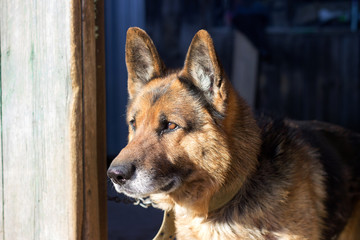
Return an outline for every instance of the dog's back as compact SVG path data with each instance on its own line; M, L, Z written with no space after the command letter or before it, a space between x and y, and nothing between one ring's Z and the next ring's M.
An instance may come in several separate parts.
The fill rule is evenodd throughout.
M296 141L301 145L308 145L314 150L318 160L320 161L324 176L323 181L325 189L325 214L323 217L323 222L324 228L322 234L322 239L334 239L339 236L343 232L339 239L360 239L360 134L355 133L341 127L335 125L317 121L274 120L268 117L261 116L258 120L259 125L262 130L263 143L262 154L268 157L276 158L277 151L281 148L286 151L293 151L293 149L285 147L289 142ZM309 171L319 171L322 169L309 169ZM299 171L304 171L300 168Z

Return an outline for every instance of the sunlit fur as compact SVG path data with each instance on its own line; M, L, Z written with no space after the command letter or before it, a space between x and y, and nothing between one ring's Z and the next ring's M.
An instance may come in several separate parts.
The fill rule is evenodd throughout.
M288 120L275 121L265 118L256 121L250 109L243 99L239 97L232 87L218 60L212 41L208 33L202 29L196 34L189 48L183 68L177 71L167 71L151 40L143 30L136 28L130 28L127 35L126 52L126 62L129 76L128 80L129 102L127 112L127 120L129 124L129 142L112 163L111 167L132 164L137 168L130 180L122 185L115 184L117 190L133 197L150 196L160 209L174 210L176 218L176 235L178 240L199 239L229 240L238 239L323 239L330 234L335 235L340 232L327 234L328 215L326 205L328 198L327 173L321 161L321 151L302 138L301 131L308 128L299 123ZM219 205L211 206L214 199L223 193L231 195L232 199ZM352 135L355 144L359 147L360 135ZM169 122L174 124L170 130L166 128ZM313 123L322 131L322 125ZM348 219L344 217L341 221L345 224ZM231 189L237 190L232 196Z

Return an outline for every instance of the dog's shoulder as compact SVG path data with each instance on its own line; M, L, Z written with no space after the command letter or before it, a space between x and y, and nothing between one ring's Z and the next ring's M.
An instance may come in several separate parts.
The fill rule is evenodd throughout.
M325 204L327 213L325 221L327 224L327 229L324 239L329 239L338 232L343 229L353 210L357 201L359 201L360 185L360 134L351 131L336 125L317 121L289 121L289 125L300 130L302 135L303 139L319 152L319 159L323 167L326 174L325 179L326 191L327 195Z
M359 197L360 189L360 135L336 125L317 121L297 121L286 119L273 118L266 115L261 115L256 118L262 133L262 143L261 152L259 157L260 165L267 164L272 161L276 165L285 166L293 161L299 161L296 151L303 146L314 152L314 160L318 162L321 169L312 169L310 170L324 174L324 179L323 186L326 193L324 203L326 214L323 221L327 224L323 239L328 239L341 231L349 218L355 204Z

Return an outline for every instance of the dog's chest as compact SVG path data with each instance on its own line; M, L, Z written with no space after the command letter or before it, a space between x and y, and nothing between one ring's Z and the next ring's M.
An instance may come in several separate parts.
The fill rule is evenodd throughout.
M204 219L203 217L190 217L185 214L177 214L176 219L177 239L182 240L208 239L211 240L227 240L242 239L246 240L248 239L269 240L282 239L283 234L276 233L272 233L268 231L262 231L256 227L246 226L239 223L230 223L226 221L217 221Z
M212 219L206 219L202 217L197 217L191 216L183 209L178 208L176 212L176 239L181 240L201 240L205 239L210 240L234 240L238 239L245 240L299 240L303 240L304 236L293 234L286 227L278 231L273 231L262 229L246 224L241 223L241 220L233 216L231 222L225 221L226 218Z
M204 221L202 217L188 218L182 217L182 218L176 218L177 239L181 240L190 239L214 239L212 240L223 239L225 240L230 239L236 239L234 234L231 233L230 227L225 224L222 226L208 222Z
M181 240L201 240L205 239L212 240L255 240L253 239L260 240L303 240L302 236L292 235L285 231L283 232L278 232L262 231L259 229L250 227L246 227L242 225L232 225L225 223L221 223L215 224L207 222L199 224L199 219L196 220L178 221L179 224L176 225L177 229L176 239Z

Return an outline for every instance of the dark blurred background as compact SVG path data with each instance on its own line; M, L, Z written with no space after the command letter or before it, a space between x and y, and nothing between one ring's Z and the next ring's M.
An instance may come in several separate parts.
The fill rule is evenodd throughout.
M153 40L166 65L171 68L182 67L186 52L193 36L199 29L206 29L212 35L217 52L226 71L236 89L256 111L264 111L273 115L298 119L315 119L341 125L356 131L360 131L360 82L359 78L360 60L359 33L358 29L359 15L358 0L341 1L329 0L314 1L309 0L192 0L105 0L106 40L107 121L107 146L109 163L127 143L127 125L125 121L125 112L127 100L127 75L124 55L126 31L131 25L144 28ZM109 240L152 239L161 222L162 213L154 209L146 209L119 203L109 202ZM109 195L115 195L115 191L109 183Z

